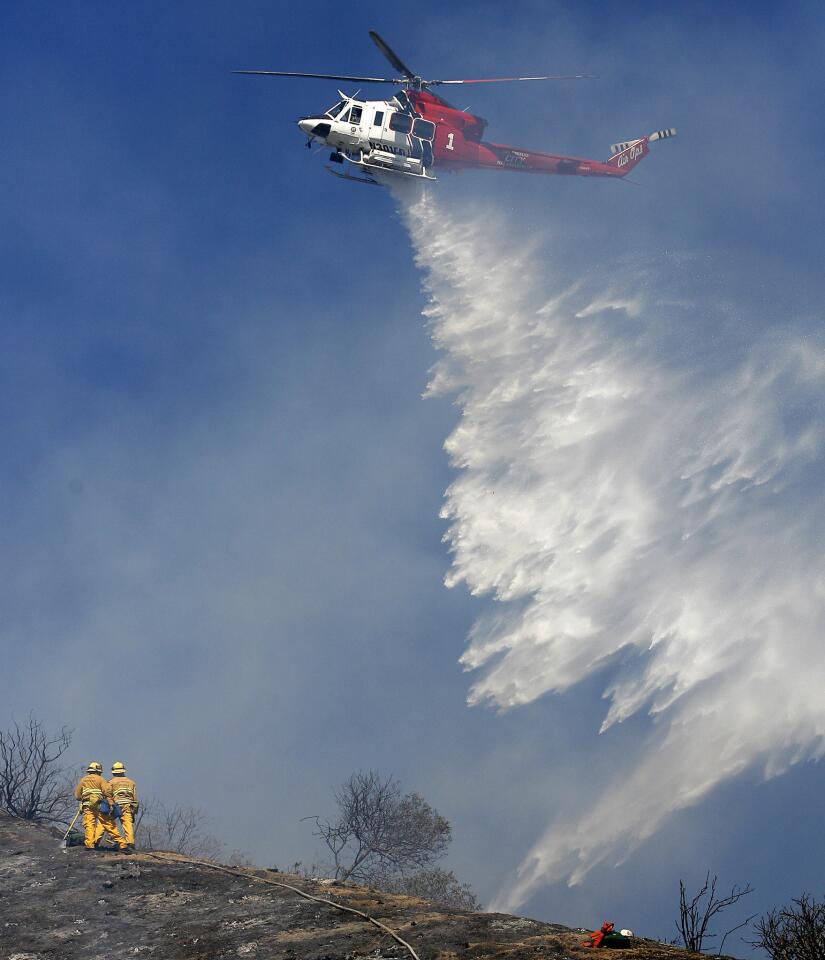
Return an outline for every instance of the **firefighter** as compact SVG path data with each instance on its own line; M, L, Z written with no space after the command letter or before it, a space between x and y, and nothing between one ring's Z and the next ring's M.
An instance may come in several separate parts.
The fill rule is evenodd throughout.
M113 801L111 786L102 778L102 765L97 762L91 762L87 768L86 775L81 778L75 789L75 798L81 802L84 831L84 847L88 850L94 849L104 831L111 833L115 838L120 848L124 850L126 843L120 834L111 814L106 814L101 811L101 805L105 800L111 808Z
M112 775L109 785L113 794L114 802L119 806L121 813L121 823L127 847L133 850L135 846L134 823L139 805L135 782L126 775L125 765L121 762L114 762L111 769Z
M97 824L95 832L95 842L93 846L97 847L104 834L110 834L120 851L124 851L128 848L126 841L119 831L117 824L114 800L110 783L104 781L107 792L100 810L97 814Z

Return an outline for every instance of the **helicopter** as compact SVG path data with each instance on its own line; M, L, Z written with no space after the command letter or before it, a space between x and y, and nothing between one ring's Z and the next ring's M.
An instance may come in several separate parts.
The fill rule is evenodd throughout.
M483 141L487 120L453 106L430 89L436 86L507 82L592 79L588 74L448 80L428 80L411 71L375 30L369 36L400 76L393 78L361 77L263 70L235 70L236 74L277 77L298 77L364 83L398 84L403 88L387 100L368 100L338 92L339 100L322 114L302 117L296 122L307 138L307 147L331 148L330 162L358 171L355 176L326 167L331 172L346 179L379 186L381 173L429 181L437 179L433 171L456 172L469 169L499 170L525 173L624 178L648 153L650 143L675 136L675 128L658 130L649 135L611 145L609 159L601 161L547 153Z

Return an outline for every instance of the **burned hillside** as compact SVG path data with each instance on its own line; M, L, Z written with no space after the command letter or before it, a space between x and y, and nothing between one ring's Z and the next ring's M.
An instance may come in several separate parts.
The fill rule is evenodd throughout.
M582 947L583 933L558 925L500 914L446 912L421 899L378 892L369 888L312 881L271 871L214 867L176 855L87 851L82 847L61 848L59 832L16 819L0 812L0 959L13 960L108 960L113 956L139 956L168 960L214 960L239 957L284 958L288 960L347 960L363 957L432 960L458 960L550 958L592 959L593 951ZM692 955L651 941L637 940L632 948L616 952L634 960L675 960ZM290 886L322 901L304 899Z

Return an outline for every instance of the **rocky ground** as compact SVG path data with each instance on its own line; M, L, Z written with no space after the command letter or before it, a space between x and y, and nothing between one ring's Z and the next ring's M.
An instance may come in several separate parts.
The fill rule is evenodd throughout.
M537 960L544 957L572 960L593 960L593 951L582 947L583 934L563 926L500 914L446 912L425 901L349 885L331 885L264 870L245 871L243 876L232 875L174 856L165 859L149 853L129 854L89 852L78 846L60 850L60 833L14 819L0 812L0 960L110 960L114 957L150 957L154 960L215 960L242 957L293 960L413 960L410 951L364 919L340 911L331 905L307 901L290 890L258 882L256 877L292 884L311 894L363 911L392 929L413 948L421 960ZM640 938L631 949L600 951L632 960L683 960L697 956Z

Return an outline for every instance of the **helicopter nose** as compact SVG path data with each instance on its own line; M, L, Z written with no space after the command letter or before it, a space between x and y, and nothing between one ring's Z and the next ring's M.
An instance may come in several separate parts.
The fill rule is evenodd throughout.
M322 139L326 138L330 132L331 126L327 118L319 117L306 117L298 120L298 126L305 135Z

